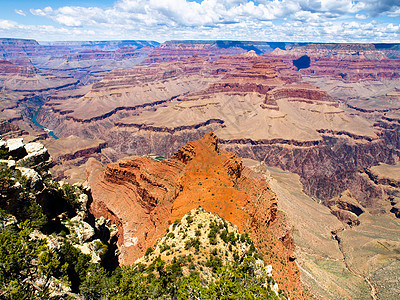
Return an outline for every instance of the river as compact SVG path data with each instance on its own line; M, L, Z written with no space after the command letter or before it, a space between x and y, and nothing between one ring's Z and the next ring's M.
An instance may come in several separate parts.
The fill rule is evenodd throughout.
M34 124L43 129L43 130L47 132L47 134L55 139L59 139L54 133L53 131L49 129L38 123L37 118L38 113L42 106L40 106L34 114L33 119L32 117L32 122L33 120Z

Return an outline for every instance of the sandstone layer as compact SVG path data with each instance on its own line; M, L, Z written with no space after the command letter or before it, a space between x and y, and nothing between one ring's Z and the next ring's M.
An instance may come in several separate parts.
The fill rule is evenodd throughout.
M266 261L274 267L276 280L281 287L297 298L303 298L303 291L299 278L299 272L293 254L294 246L290 237L290 232L282 226L282 216L277 215L276 199L265 181L259 181L248 176L249 170L242 167L241 159L234 154L219 149L216 136L211 133L205 135L201 140L188 143L169 159L159 162L145 157L129 160L123 160L115 164L108 165L103 173L101 167L94 162L88 170L88 181L92 188L94 200L91 209L96 216L102 215L113 220L119 228L119 242L121 250L121 259L124 264L131 263L141 256L148 247L153 245L164 235L166 228L176 220L180 220L185 214L195 208L201 207L210 212L218 215L236 225L240 232L248 232ZM276 228L273 234L274 223Z

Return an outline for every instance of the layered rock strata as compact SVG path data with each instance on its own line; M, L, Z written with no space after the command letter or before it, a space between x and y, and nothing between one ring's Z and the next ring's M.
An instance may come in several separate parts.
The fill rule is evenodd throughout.
M223 56L212 62L200 57L193 57L178 61L142 66L129 70L117 70L110 73L101 81L93 85L83 97L75 97L66 101L67 97L54 98L47 102L39 117L40 121L60 135L76 134L83 138L99 138L105 140L118 156L151 154L156 153L169 158L180 147L190 140L199 138L208 131L213 131L220 137L223 147L244 157L252 158L300 174L306 192L325 201L337 196L348 188L359 204L371 211L382 211L382 202L375 196L379 194L358 172L380 162L393 163L397 158L397 121L377 120L365 115L371 112L358 113L328 92L326 86L319 88L314 84L302 81L301 73L293 69L285 57L276 58L259 56L253 51L235 56Z
M250 170L244 169L240 159L235 154L218 149L216 136L211 133L205 135L201 140L188 143L169 159L159 162L146 157L121 161L117 164L107 166L103 174L99 165L94 162L88 170L88 180L92 188L94 200L91 209L96 216L103 215L115 221L119 228L119 242L121 250L121 261L126 264L134 261L139 257L163 235L167 227L176 220L180 220L190 210L200 207L229 221L236 225L240 232L248 232L266 261L270 262L276 271L276 280L284 289L299 298L303 297L298 271L293 254L293 246L289 233L285 231L284 226L276 225L275 235L271 230L274 225L282 222L281 217L277 216L276 198L265 182L251 179L246 175Z

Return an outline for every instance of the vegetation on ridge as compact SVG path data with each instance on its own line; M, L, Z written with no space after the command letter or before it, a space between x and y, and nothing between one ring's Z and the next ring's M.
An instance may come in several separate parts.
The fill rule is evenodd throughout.
M247 234L239 234L235 226L219 217L200 209L195 209L190 212L179 221L174 222L168 229L165 235L154 248L148 248L145 255L133 265L120 268L109 274L98 266L94 266L88 273L86 280L82 285L81 290L86 299L216 299L286 299L273 280L270 266L265 267L263 261L259 259L258 252Z

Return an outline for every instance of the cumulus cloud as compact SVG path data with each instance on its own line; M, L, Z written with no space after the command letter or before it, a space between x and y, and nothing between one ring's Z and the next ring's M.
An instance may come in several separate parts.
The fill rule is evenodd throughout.
M15 27L17 23L14 22L9 20L1 20L0 18L0 29L10 29Z
M52 8L48 6L49 7L47 7L43 9L30 9L30 12L35 15L40 16L47 17L45 16L50 16L52 14L53 10Z
M163 25L172 26L184 26L188 27L205 26L211 27L223 24L231 24L245 22L249 22L253 20L264 21L287 19L293 18L299 20L322 19L320 20L337 19L345 16L366 15L387 14L391 16L399 14L400 10L397 0L385 0L381 1L369 0L268 0L249 1L243 0L204 0L197 2L185 0L118 0L112 7L105 9L94 7L67 6L56 9L49 7L42 9L31 9L31 14L50 18L64 26L76 27L97 24L126 24L135 22L149 26Z
M356 6L349 0L303 0L299 1L289 0L258 1L258 2L238 0L205 0L198 2L183 0L118 0L112 8L106 9L67 6L54 10L49 7L42 9L32 9L31 14L48 17L66 26L80 26L93 24L93 22L102 23L121 23L129 21L143 21L148 25L191 26L216 26L220 24L230 24L254 20L264 21L288 18L301 11L323 17L324 14L330 18L332 14L339 15L354 11ZM97 17L101 22L95 21Z
M68 34L74 34L78 31L82 32L81 40L90 37L92 33L99 39L155 39L161 41L171 39L235 39L279 41L360 42L385 41L398 42L400 34L398 30L400 11L398 0L251 0L204 0L200 1L186 0L116 0L113 5L107 8L74 6L34 8L29 11L34 15L47 18L54 21L57 26L67 30ZM394 18L392 24L388 21L373 23L372 16L385 16L389 18ZM6 23L0 23L3 28L14 25ZM364 34L368 30L368 35Z

